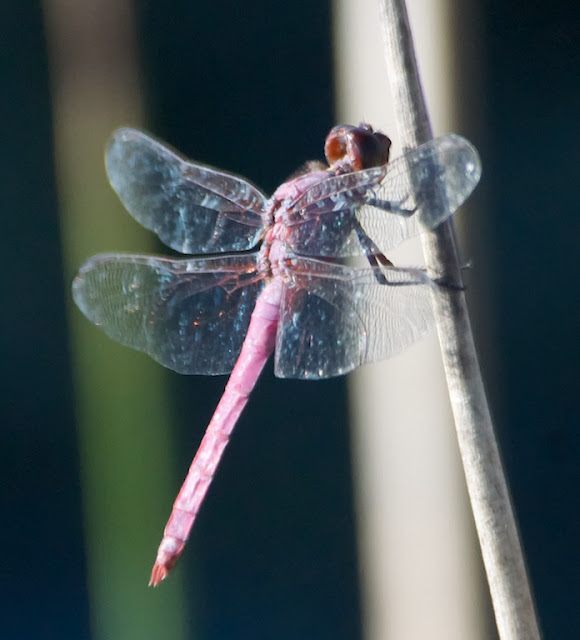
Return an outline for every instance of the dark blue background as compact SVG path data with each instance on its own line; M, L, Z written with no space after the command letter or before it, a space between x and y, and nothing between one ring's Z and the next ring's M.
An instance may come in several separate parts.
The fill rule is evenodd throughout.
M545 637L554 640L576 639L580 621L578 570L580 457L577 414L578 315L575 255L578 170L579 48L571 10L575 2L482 1L485 91L480 100L486 139L471 138L482 152L492 243L484 256L501 276L488 283L496 302L496 334L482 360ZM63 282L53 159L48 65L40 7L34 2L13 3L0 1L1 144L0 325L0 629L6 638L88 638L90 632L65 300L69 293ZM207 513L200 536L205 552L201 569L203 587L197 595L207 638L357 638L361 635L344 380L308 384L275 380L269 368L259 384L256 399L241 421L244 437L237 438L216 482L226 487ZM324 3L198 3L174 0L136 3L149 121L156 134L197 159L242 173L270 192L305 159L320 157L321 138L334 121L329 7ZM218 532L249 495L258 504L272 504L271 519L283 513L297 526L270 536L258 520L239 530L240 548L226 556ZM198 437L185 416L210 415L224 381L209 379L202 383L205 405L188 400L188 379L174 376L175 402L184 418L181 464L185 469ZM251 607L267 593L271 619L257 618ZM204 84L188 82L192 67L203 68ZM241 594L230 587L237 582L244 585Z

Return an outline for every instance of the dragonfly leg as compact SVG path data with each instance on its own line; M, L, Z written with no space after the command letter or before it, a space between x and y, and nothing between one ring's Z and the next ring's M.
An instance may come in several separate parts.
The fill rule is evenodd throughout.
M465 291L466 287L462 281L458 283L454 281L451 277L447 276L440 277L431 279L438 287L452 291ZM467 262L460 267L461 274L466 271L472 268L472 262Z
M467 289L463 283L458 284L452 280L449 276L442 276L444 277L435 278L431 280L440 288L445 289L451 291L464 291Z
M416 206L411 208L402 206L406 199L400 202L382 200L375 198L368 198L365 202L365 204L378 208L382 210L406 217L410 217L416 212L417 208Z
M367 259L371 267L375 267L384 266L388 267L393 266L392 262L385 256L366 233L363 229L358 220L355 220L355 229L359 241L362 247L364 248ZM373 272L379 284L388 284L388 283L384 275L380 270L377 269Z

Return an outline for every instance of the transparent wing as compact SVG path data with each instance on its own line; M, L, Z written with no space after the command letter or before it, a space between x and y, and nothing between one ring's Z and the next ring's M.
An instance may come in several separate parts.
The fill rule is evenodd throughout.
M384 166L331 177L313 186L287 207L287 215L290 229L289 240L294 251L300 255L328 257L365 255L369 249L360 242L361 228L383 252L420 232L422 228L435 228L455 212L471 193L480 179L481 167L477 151L468 141L458 135L450 134L436 139L400 157Z
M344 374L363 364L383 360L407 348L427 333L434 324L431 297L432 282L421 270L389 268L353 268L299 257L293 263L294 281L285 291L277 337L275 371L278 377L310 379L324 378Z
M256 254L202 259L173 260L149 256L113 254L94 256L82 265L73 283L73 297L79 308L90 321L103 329L108 336L122 344L144 352L166 367L183 374L224 374L231 371L240 352L257 296L264 285L257 271Z
M263 227L261 213L267 199L258 189L242 178L201 165L189 162L170 149L138 130L123 128L113 134L106 151L106 167L110 182L128 211L140 224L155 232L166 245L181 253L196 254L217 253L250 249L259 241Z

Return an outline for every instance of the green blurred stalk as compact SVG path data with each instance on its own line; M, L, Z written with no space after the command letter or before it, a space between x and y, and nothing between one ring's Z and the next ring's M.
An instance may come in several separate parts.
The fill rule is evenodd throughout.
M172 448L167 376L163 369L143 356L112 343L77 311L69 297L71 337L85 529L86 550L93 637L110 640L159 638L172 639L185 638L187 616L183 583L178 568L169 581L156 591L147 588L149 574L177 486L171 486ZM126 215L107 183L103 160L104 143L115 127L142 121L137 72L135 38L130 4L117 0L102 0L85 3L45 0L44 9L52 79L56 171L59 185L65 278L68 284L82 261L94 253L120 250L144 252L152 250L152 238Z

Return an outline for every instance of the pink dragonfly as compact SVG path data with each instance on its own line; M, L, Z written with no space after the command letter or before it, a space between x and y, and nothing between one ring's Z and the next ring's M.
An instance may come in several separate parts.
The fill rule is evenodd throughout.
M437 286L423 270L396 268L383 253L424 228L434 228L454 213L480 181L480 162L476 151L467 140L453 134L435 139L388 164L390 140L364 123L357 127L342 125L331 129L324 146L328 164L311 162L297 176L282 184L270 199L243 178L189 161L140 131L122 128L114 134L107 149L106 162L110 182L131 215L173 249L183 254L213 254L206 257L175 259L144 255L110 254L94 256L83 264L73 284L73 298L86 317L120 343L145 352L163 365L182 374L231 375L174 504L151 574L150 586L163 580L180 556L231 433L269 356L275 351L275 374L284 378L319 379L344 374L361 365L387 358L419 340L434 324L430 299Z

